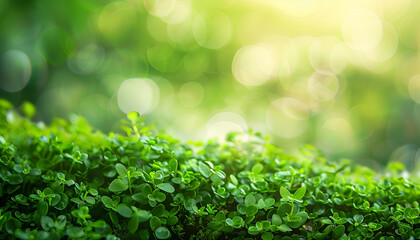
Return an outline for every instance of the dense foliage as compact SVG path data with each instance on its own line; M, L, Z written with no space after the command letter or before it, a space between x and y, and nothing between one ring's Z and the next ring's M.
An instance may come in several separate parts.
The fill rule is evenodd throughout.
M21 108L27 117L20 117L8 102L0 100L0 201L0 238L5 239L100 239L170 239L288 239L420 239L419 199L420 186L417 180L401 177L402 167L396 163L388 167L388 177L379 177L371 170L346 163L327 162L316 150L308 146L295 156L289 156L257 134L229 134L226 143L211 141L204 143L183 143L168 136L156 133L149 127L143 126L141 118L134 112L129 114L125 127L128 136L110 133L106 135L93 129L80 117L73 117L70 122L58 118L49 126L31 123L29 119L34 112L33 105L26 104Z

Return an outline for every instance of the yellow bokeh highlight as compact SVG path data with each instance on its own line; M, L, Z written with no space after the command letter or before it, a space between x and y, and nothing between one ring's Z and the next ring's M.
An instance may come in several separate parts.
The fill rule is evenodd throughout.
M272 53L266 48L261 46L254 45L242 48L237 52L233 60L232 67L232 72L236 80L240 83L246 86L256 86L264 84L268 80L273 76L276 64L275 59Z
M382 26L381 21L377 14L369 9L360 8L358 9L353 9L349 11L343 21L342 26L342 35L346 43L352 48L359 51L366 51L371 49L377 45L380 40L382 36Z
M398 45L398 35L394 27L394 26L389 23L386 22L382 22L382 36L380 40L377 45L373 48L369 50L364 53L366 57L373 61L378 62L383 62L391 58L396 52Z
M157 84L153 81L149 79L145 78L132 78L124 81L120 86L118 90L117 101L120 110L127 114L132 111L136 111L142 114L147 114L151 112L155 109L159 102L160 97L159 88Z
M159 17L163 17L167 16L172 12L176 5L177 0L144 0L144 5L146 10L152 15Z
M247 123L241 115L237 113L233 112L220 112L211 117L207 123L206 132L206 138L211 139L216 138L223 141L226 137L228 133L233 132L245 132L249 129Z

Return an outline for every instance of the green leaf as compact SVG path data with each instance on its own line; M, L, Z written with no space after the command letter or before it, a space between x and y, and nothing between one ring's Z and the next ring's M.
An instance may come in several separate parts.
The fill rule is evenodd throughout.
M85 201L89 204L93 204L91 205L95 204L96 201L95 200L92 196L87 196L85 199Z
M111 198L107 196L103 196L102 195L101 200L105 206L110 207L112 207L113 203L113 202Z
M273 234L268 232L264 232L261 237L262 239L263 240L272 240L274 236L273 235Z
M71 227L66 230L66 231L68 235L71 239L75 239L82 238L84 235L85 234L83 228L79 227Z
M188 209L186 210L191 211L193 208L194 207L196 206L196 201L193 199L189 199L185 201L184 200L184 205L185 209Z
M23 181L23 179L21 175L17 174L11 174L8 179L8 183L13 185L17 185L22 183Z
M159 218L155 216L153 216L152 218L151 216L150 222L150 226L153 231L154 231L161 226L161 222Z
M164 215L165 211L165 206L162 204L157 205L152 211L151 210L152 215L160 217Z
M33 104L29 102L24 102L23 107L22 105L22 110L26 117L30 119L31 118L35 115L36 111L36 110Z
M345 232L345 226L343 225L338 225L340 226L336 226L332 232L333 236L333 239L341 239L341 238Z
M280 216L276 214L273 214L272 219L272 224L278 226L282 224L282 220Z
M112 162L117 161L117 157L109 151L106 151L104 154L104 158L107 162L108 161Z
M289 222L288 225L289 227L294 228L298 228L302 226L307 220L308 218L308 214L305 212L298 212L300 213L296 213L293 217L297 217L299 218L295 218L293 222Z
M48 204L45 202L39 202L37 205L37 209L40 215L42 216L46 216L48 212Z
M60 196L60 201L56 204L53 206L58 210L63 210L67 207L69 200L69 196L68 198L67 194L61 193Z
M146 184L144 185L143 186L142 191L143 195L147 195L146 196L152 193L152 187L151 189L150 185Z
M258 207L255 205L248 205L246 208L246 215L247 217L255 215L258 211Z
M158 184L157 187L162 190L169 193L173 193L175 190L175 188L169 183L160 183L162 184Z
M286 188L282 187L280 189L280 194L282 197L283 198L289 199L293 196L291 194Z
M123 177L127 176L127 171L126 167L122 164L121 163L117 163L115 167L117 172L119 175L119 176Z
M300 187L295 193L294 192L293 199L300 200L303 198L306 192L306 188L305 187Z
M52 228L54 227L54 223L53 219L47 216L42 216L41 219L41 224L42 228L46 231L48 231Z
M140 223L148 221L152 216L152 214L148 211L144 210L140 210L137 212L139 220Z
M246 213L246 205L244 204L238 204L237 206L237 210L239 214L245 215Z
M140 118L140 114L136 111L133 111L129 113L128 112L127 117L133 124L137 122L136 121Z
M172 172L176 171L178 167L178 161L175 159L171 159L168 164L168 170Z
M13 233L14 235L15 230L20 228L22 224L18 219L12 217L8 219L5 224L5 228L8 233L12 235Z
M221 212L218 212L215 216L215 221L220 222L224 222L226 219L225 213L220 211Z
M275 199L273 198L268 198L264 200L265 206L266 208L269 207L273 206L275 203Z
M128 188L128 183L121 179L114 179L109 186L109 190L116 193L122 192L127 190Z
M155 231L156 238L161 239L169 239L171 236L171 234L169 230L165 227L158 227Z
M132 195L132 199L137 202L145 202L143 201L147 200L146 194L145 196L143 193L136 193Z
M263 169L263 165L259 163L258 163L253 166L251 171L256 174L260 173L260 171L261 173Z
M238 182L239 184L237 177L236 179L235 175L231 174L230 177L230 179L233 185L238 185Z
M277 214L281 217L285 217L287 214L291 212L291 203L287 202L288 203L283 203L279 206L277 210Z
M259 229L258 231L257 227L253 226L250 226L248 229L248 233L252 235L256 235L259 234Z
M247 197L245 199L245 205L255 205L256 203L255 197L252 195L247 195Z
M353 218L357 223L361 223L365 220L364 219L363 215L359 214L357 214L353 216Z
M410 211L408 215L410 219L411 218L413 219L419 217L420 211L420 209L416 208L411 210Z
M126 218L128 218L132 217L133 213L131 209L128 206L124 205L120 204L122 205L118 205L116 209L118 213L122 216Z
M228 226L234 226L234 223L232 219L231 218L227 218L225 221Z
M199 170L202 175L206 178L208 178L212 173L211 169L210 168L207 164L200 162L198 164L199 166Z
M263 199L260 199L257 204L257 205L259 209L263 209L265 207L265 203Z
M282 232L286 232L293 231L290 227L284 224L283 224L279 226L278 225L278 230L280 230Z
M156 199L158 202L162 202L166 200L166 195L164 193L160 192L156 192L155 195Z
M119 223L118 216L117 214L113 212L110 212L108 213L109 217L114 225L117 225Z
M296 222L301 220L303 218L297 215L292 215L294 216L289 216L288 220L291 222Z
M176 216L171 216L169 217L168 218L167 223L170 227L171 226L175 225L178 221L178 217Z
M218 182L224 180L226 178L226 174L223 171L219 170L215 172L214 171L214 175L213 173L210 178L212 182Z
M139 217L136 215L138 214L134 214L130 220L129 221L127 225L127 229L128 229L130 233L135 233L137 231L138 227L140 220L139 222Z

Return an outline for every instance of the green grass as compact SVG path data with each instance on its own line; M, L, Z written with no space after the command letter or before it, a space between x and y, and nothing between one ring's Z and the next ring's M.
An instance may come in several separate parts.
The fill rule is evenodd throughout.
M60 119L54 120L50 126L32 123L29 119L36 110L28 103L21 108L26 117L19 115L8 102L1 100L0 105L0 234L0 239L119 239L274 239L420 239L419 199L420 187L418 179L401 177L403 167L395 162L386 169L387 177L379 176L369 169L346 162L329 162L314 148L306 145L296 157L287 155L259 134L229 134L225 143L215 141L183 143L144 125L143 120L135 113L130 113L122 128L127 134L105 134L91 128L82 117L73 117L70 122Z

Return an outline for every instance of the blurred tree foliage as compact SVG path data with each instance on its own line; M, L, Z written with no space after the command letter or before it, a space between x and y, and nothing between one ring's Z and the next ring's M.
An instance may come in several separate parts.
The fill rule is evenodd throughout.
M420 94L420 27L420 3L408 0L400 1L339 2L327 0L319 2L309 0L295 1L270 0L228 1L159 0L87 1L6 0L0 2L0 75L0 95L18 105L26 101L32 101L37 107L36 119L47 121L54 117L67 117L70 112L84 115L94 126L107 130L115 130L117 121L130 111L136 110L181 139L223 136L229 130L245 131L249 128L271 134L273 142L290 149L307 142L313 143L333 158L349 157L378 168L390 160L399 161L411 168L419 166Z

